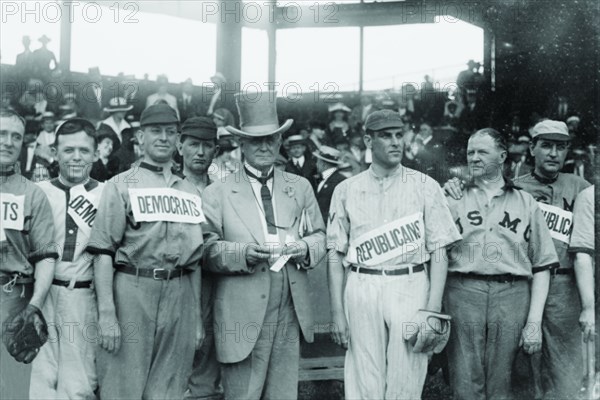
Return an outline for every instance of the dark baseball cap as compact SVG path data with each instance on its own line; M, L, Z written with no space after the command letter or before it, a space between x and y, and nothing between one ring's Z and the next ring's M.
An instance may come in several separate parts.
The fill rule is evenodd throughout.
M155 104L146 108L142 113L140 119L140 126L167 124L179 124L179 120L176 112L173 108L166 104Z
M184 122L182 126L181 131L182 136L188 136L196 138L202 140L217 140L217 128L211 118L205 117L194 117L188 119Z
M391 110L384 110L386 109L372 112L367 118L364 125L365 130L379 131L380 130L394 128L401 128L405 125L399 113Z

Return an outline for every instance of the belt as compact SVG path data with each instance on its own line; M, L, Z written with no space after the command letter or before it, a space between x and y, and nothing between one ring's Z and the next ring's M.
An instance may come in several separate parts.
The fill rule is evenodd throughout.
M553 275L574 275L574 268L553 268L555 269L550 269L550 274Z
M117 264L115 268L117 272L148 278L152 278L155 280L169 280L179 278L192 272L194 270L182 268L171 269L159 268L152 269L148 268L138 268L125 265Z
M13 284L33 284L34 280L33 276L31 275L23 275L19 273L12 274L8 274L2 273L0 276L0 285L4 285L10 282L13 282Z
M410 273L410 267L400 268L399 269L387 270L379 269L361 268L354 265L350 267L353 272L368 274L373 275L394 276L405 275ZM424 264L420 264L412 267L412 272L416 273L421 272L425 270Z
M88 289L93 287L93 283L92 279L87 281L76 281L73 287L75 289ZM71 282L57 279L53 279L52 284L55 285L65 287L70 287Z
M527 276L522 276L510 274L500 274L486 275L471 273L452 272L448 272L448 276L459 277L473 279L477 280L497 282L502 283L506 283L518 281L523 280L527 280L530 278Z

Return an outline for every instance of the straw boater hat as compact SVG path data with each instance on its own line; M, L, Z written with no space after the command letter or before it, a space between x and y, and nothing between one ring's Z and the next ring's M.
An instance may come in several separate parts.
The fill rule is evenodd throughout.
M302 135L297 134L293 134L295 135L292 135L287 138L287 142L290 146L296 144L300 144L305 145L305 140Z
M290 128L293 123L293 119L289 119L280 127L277 115L275 92L270 91L268 92L260 92L257 96L240 93L235 95L238 110L240 118L240 130L230 125L226 126L227 131L235 135L252 138L268 136L285 132Z
M49 37L44 34L44 35L39 38L38 41L45 44L49 43L52 40Z
M104 111L108 113L121 112L125 112L130 111L133 107L133 105L127 105L127 101L125 98L119 97L113 97L109 102L108 107L104 107Z
M317 158L320 159L328 163L338 165L342 165L341 155L342 155L340 151L331 147L327 146L322 146L312 154Z

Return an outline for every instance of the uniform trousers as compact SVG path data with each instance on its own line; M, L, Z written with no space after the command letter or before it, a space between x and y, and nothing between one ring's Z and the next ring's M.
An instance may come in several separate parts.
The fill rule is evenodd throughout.
M216 357L216 352L214 338L213 315L214 293L213 279L210 275L206 275L203 270L202 280L201 299L202 317L206 334L200 350L196 351L194 358L193 371L188 383L188 389L185 396L186 399L203 399L210 400L223 398L223 390L221 386L221 378L220 365Z
M265 315L260 331L255 333L258 337L254 348L249 356L240 362L223 364L223 384L225 392L225 400L253 400L257 399L278 400L297 399L298 393L299 345L300 339L299 325L291 296L286 268L296 268L288 264L279 272L269 271L270 281L270 292ZM254 329L244 329L243 333L250 336ZM242 337L242 340L252 340L256 337Z
M532 372L536 398L553 399L563 399L576 397L581 386L584 373L583 368L582 343L580 327L578 322L581 309L580 297L574 277L569 275L553 275L544 311L542 330L543 336L542 351L531 358Z
M186 388L188 379L191 373L194 354L197 309L192 306L193 292L190 274L170 280L157 280L116 272L114 279L114 293L115 305L121 331L121 348L115 355L98 348L97 359L97 371L101 399L142 399L147 400L182 399Z
M94 399L97 386L95 359L98 337L97 312L95 293L93 289L87 288L70 289L56 285L52 285L49 291L42 311L48 323L49 331L48 341L42 348L32 364L30 399Z
M450 380L455 400L494 399L512 399L511 382L511 374L513 363L517 354L520 337L528 314L530 301L530 288L527 280L504 283L449 276L447 281L444 298L445 311L452 316L452 329L447 349Z
M0 343L0 399L9 399L13 400L28 399L29 395L29 388L31 369L31 364L18 363L7 351L4 343ZM23 309L29 302L33 293L33 283L14 285L11 290L7 284L0 288L0 321L2 325L2 335L6 335L7 319Z
M413 319L418 310L426 307L429 290L428 275L424 272L395 276L369 275L350 271L344 293L345 310L350 332L349 345L345 360L345 398L349 400L366 399L420 399L427 370L428 358L426 354L413 352L412 345L405 341L403 335L406 329L414 330Z

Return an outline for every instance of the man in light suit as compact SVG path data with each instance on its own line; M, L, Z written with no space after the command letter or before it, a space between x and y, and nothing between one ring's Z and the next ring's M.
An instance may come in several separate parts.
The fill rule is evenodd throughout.
M246 98L242 93L236 96L241 128L225 127L229 132L238 136L245 161L240 173L227 176L223 182L208 186L203 195L203 205L208 224L222 239L208 249L203 268L218 274L215 280L214 322L217 357L223 368L223 383L226 399L292 399L297 397L300 331L307 342L313 342L313 317L308 294L307 270L316 266L325 254L324 224L312 189L307 179L273 168L281 143L281 134L289 128L293 121L288 119L281 128L278 123L274 92L269 92Z

